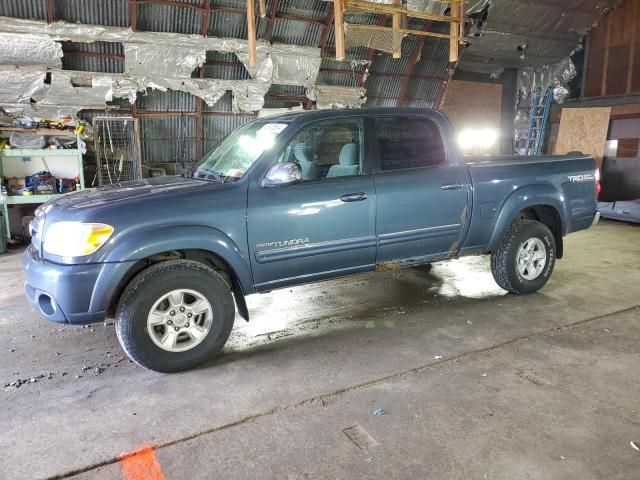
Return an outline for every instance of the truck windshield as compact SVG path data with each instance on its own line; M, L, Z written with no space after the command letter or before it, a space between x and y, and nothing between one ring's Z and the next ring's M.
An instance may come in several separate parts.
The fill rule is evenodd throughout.
M251 123L233 132L208 154L198 166L193 174L194 178L224 182L234 182L241 178L263 152L273 147L276 137L289 125L285 123L270 123L261 122L257 123Z

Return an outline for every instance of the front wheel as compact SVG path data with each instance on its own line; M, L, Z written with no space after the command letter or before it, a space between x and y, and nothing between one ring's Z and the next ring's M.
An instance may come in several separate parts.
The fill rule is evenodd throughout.
M173 372L190 369L204 363L221 349L229 337L234 321L234 304L229 287L222 277L211 268L193 261L178 260L155 264L141 272L126 288L121 298L117 312L116 332L120 343L129 358L142 367L159 372Z
M496 251L491 254L491 270L497 284L502 288L514 294L528 294L536 292L546 284L552 274L555 263L555 254L556 246L554 236L547 226L537 221L522 219L514 222L509 229Z

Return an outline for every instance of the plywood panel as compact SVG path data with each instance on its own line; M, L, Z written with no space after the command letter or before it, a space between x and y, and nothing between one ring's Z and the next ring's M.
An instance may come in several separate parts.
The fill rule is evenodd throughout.
M599 107L597 108L565 108L562 110L558 137L555 148L555 154L564 154L574 151L579 151L585 154L592 155L596 160L599 166L601 165L608 132L611 113L611 107Z
M502 96L502 86L498 84L453 80L449 84L442 109L450 120L456 133L468 128L487 128L500 129ZM495 150L486 153L499 153L499 145L495 145Z

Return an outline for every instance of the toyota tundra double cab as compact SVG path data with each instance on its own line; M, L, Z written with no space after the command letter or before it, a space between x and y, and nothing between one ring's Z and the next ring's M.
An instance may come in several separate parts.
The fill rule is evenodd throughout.
M598 218L596 206L597 173L594 159L580 154L542 157L463 157L457 147L450 124L443 114L429 109L364 109L360 110L325 110L281 115L253 120L230 134L184 176L154 178L64 195L39 207L31 226L32 243L23 256L27 298L45 319L72 324L98 322L114 316L120 345L133 361L149 369L168 373L195 367L219 352L229 337L237 310L241 317L249 319L245 295L364 272L423 264L471 255L490 254L492 274L500 287L514 294L529 294L542 288L551 276L556 260L563 257L563 236L590 227Z

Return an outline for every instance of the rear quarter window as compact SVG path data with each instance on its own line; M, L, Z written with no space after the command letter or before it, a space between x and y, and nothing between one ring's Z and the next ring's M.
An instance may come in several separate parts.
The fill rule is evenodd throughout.
M380 170L387 171L437 166L446 163L446 155L440 131L435 122L427 118L415 117L377 117L375 121L375 130L380 159Z

